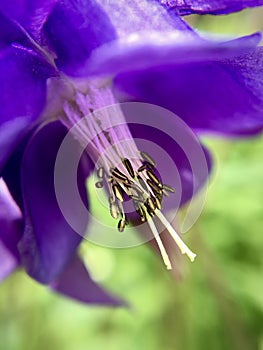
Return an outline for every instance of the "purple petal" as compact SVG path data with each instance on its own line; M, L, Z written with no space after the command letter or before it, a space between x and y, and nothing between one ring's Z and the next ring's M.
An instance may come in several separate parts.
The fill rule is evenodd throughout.
M22 234L22 216L20 211L14 202L8 191L6 186L4 182L0 178L0 281L7 277L19 264L19 252L18 254L17 244Z
M7 17L2 13L0 11L0 48L1 50L7 47L14 42L22 44L29 44L29 41L23 31L16 22L11 19Z
M246 8L251 7L263 6L263 1L261 0L229 0L212 0L208 1L198 0L159 0L161 3L169 8L174 8L175 12L181 15L194 14L192 13L203 14L226 14L239 11Z
M57 3L44 26L44 32L51 47L55 52L57 56L56 62L59 68L70 73L79 67L89 57L91 52L97 47L116 38L116 33L107 16L100 7L94 0L89 1L81 0L72 1L68 0L64 0Z
M55 4L58 0L14 0L10 1L0 1L0 9L4 14L10 18L15 20L18 22L31 33L37 36L42 27L45 20Z
M12 120L3 124L0 128L0 147L2 151L1 150L0 157L0 172L2 172L2 170L8 159L18 143L20 138L21 138L27 129L30 125L29 119L21 117L19 118L15 118Z
M123 74L117 77L116 84L119 91L128 93L137 100L162 106L172 111L185 121L192 129L215 132L224 134L241 135L257 133L263 128L263 49L260 47L255 49L250 53L232 58L212 60L208 59L198 62L183 62L141 71Z
M93 1L89 1L79 0L74 2L66 0L57 4L48 19L44 27L44 32L51 47L56 53L58 57L56 61L57 65L69 75L78 76L89 74L87 70L89 66L89 57L95 49L115 40L117 36L122 38L125 43L129 35L133 36L134 33L148 32L154 30L159 32L163 32L162 37L166 35L163 31L172 30L176 30L192 32L189 26L180 18L174 14L169 15L163 8L163 7L145 0L138 2L131 0L122 0L100 1L100 6ZM118 51L114 52L116 43L108 50L117 57L120 53ZM99 74L104 72L99 69ZM128 59L130 64L132 58ZM67 23L66 27L63 23Z
M0 163L0 170L6 160L27 129L37 118L44 107L46 95L46 81L49 76L54 75L54 70L48 64L38 57L35 53L20 46L13 46L2 51L0 57L0 103L1 107L0 112L0 146L1 150Z
M191 27L172 11L167 11L155 1L143 0L138 1L130 0L115 0L107 1L99 0L100 5L107 14L119 37L123 37L124 38L131 34L135 33L149 31L147 32L154 31L163 32L171 30L192 31Z
M42 127L34 134L28 144L23 157L21 174L22 178L22 192L24 201L25 221L25 231L19 247L24 265L29 275L43 283L49 283L60 274L77 248L80 242L82 237L74 231L63 215L57 201L54 185L54 169L57 153L61 143L66 134L66 129L58 122L53 122ZM85 163L85 167L79 166L79 181L78 185L81 197L86 206L88 205L85 184L85 180L91 169L90 163ZM64 186L65 197L67 200L66 207L77 215L75 204L71 199L70 185L65 179ZM80 228L84 234L88 220L87 216L81 215L78 219ZM79 146L76 141L72 140L72 146L70 151L67 156L74 157L74 153ZM65 163L65 177L67 180L67 169Z
M69 297L85 303L99 304L106 305L111 305L116 306L121 305L121 302L111 296L102 289L92 280L83 263L77 256L74 256L66 268L56 281L53 282L51 286L54 290Z
M114 75L129 71L146 70L152 67L156 67L187 63L221 59L229 57L234 57L245 52L249 52L257 46L261 39L261 35L257 33L248 36L225 42L208 41L198 36L194 33L190 31L173 30L168 32L156 32L152 31L143 33L138 33L123 39L117 40L102 47L94 51L87 63L80 70L75 72L75 75Z
M46 79L55 73L53 70L47 63L42 60L33 52L21 46L13 46L1 52L0 63L0 71L1 87L0 100L1 108L0 113L1 123L11 120L17 117L27 117L36 118L42 110L45 102Z

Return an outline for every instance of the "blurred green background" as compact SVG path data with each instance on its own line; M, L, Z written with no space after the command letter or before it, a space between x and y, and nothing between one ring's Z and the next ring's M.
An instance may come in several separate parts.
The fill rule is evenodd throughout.
M185 259L182 268L184 276L181 280L174 278L172 274L166 271L161 261L148 245L123 250L102 248L85 242L83 251L93 277L111 291L129 301L131 307L114 309L94 306L85 306L58 296L31 280L23 272L18 272L4 282L0 289L0 350L40 350L44 349L69 350L120 350L202 350L206 349L215 350L263 350L263 213L263 137L239 140L205 138L205 142L210 148L215 158L215 167L205 209L197 224L187 235L186 240L198 255L195 263L191 264ZM255 9L228 16L217 17L205 16L192 16L187 19L199 29L217 33L244 34L263 29L263 11Z

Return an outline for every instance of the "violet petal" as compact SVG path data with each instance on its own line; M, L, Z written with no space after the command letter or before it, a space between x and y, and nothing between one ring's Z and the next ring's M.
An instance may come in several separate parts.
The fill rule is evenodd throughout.
M9 155L25 133L26 129L32 125L39 115L44 107L46 95L46 81L48 77L55 74L53 68L39 57L33 52L21 46L12 46L2 50L0 60L0 78L1 82L0 87L0 146L1 150L0 163L0 169L2 168Z
M214 0L207 1L199 0L159 0L162 4L170 8L174 9L175 12L181 15L185 15L197 13L198 14L216 14L214 15L222 14L226 14L239 11L246 8L252 7L263 6L263 1L261 0Z
M7 122L2 125L0 125L0 147L2 151L1 150L0 157L0 171L2 174L2 171L8 159L17 145L20 139L24 134L28 127L30 127L31 121L26 118L21 117L19 118L14 118L14 119Z
M93 52L89 60L84 65L74 72L75 76L96 75L115 75L126 72L131 72L139 70L146 70L150 68L166 66L168 70L170 65L180 65L193 62L201 62L232 57L251 51L257 46L261 39L261 35L257 33L229 41L221 42L204 39L189 31L174 30L167 32L158 32L152 31L139 33L128 36L104 45Z
M89 274L80 258L76 256L74 256L66 268L56 281L53 282L51 286L53 290L62 294L68 297L75 299L84 303L100 304L105 305L109 305L116 306L121 305L121 302L112 296L107 293L98 285L92 280Z
M100 7L94 0L87 1L83 0L69 1L71 0L64 0L57 3L53 10L50 14L44 27L44 33L50 46L55 52L57 56L56 63L58 67L66 72L71 72L78 68L89 57L91 52L97 47L116 38L116 33L107 16Z
M80 0L74 2L66 0L57 4L48 19L44 27L44 33L51 47L56 53L58 58L56 62L60 69L72 76L79 76L87 74L87 70L86 65L89 66L89 57L95 49L115 40L119 37L123 38L124 44L127 40L127 36L136 33L140 36L142 31L145 32L154 31L159 32L162 37L167 36L164 31L173 30L185 31L193 33L189 26L178 16L167 13L162 7L155 3L144 0L137 2L131 0L91 1L87 2ZM115 44L108 50L113 54L120 55L118 51L114 52L115 48ZM129 63L132 63L132 58L128 57ZM128 16L129 20L124 20ZM67 22L67 26L63 25Z
M51 76L55 75L54 69L49 64L44 61L32 51L25 48L25 47L14 45L1 52L0 65L0 71L1 87L0 100L1 108L0 113L1 123L11 120L14 118L24 116L34 118L42 111L45 100L46 80Z
M28 144L23 157L21 174L22 180L22 190L24 202L25 230L23 237L19 245L23 263L30 276L43 283L49 283L60 274L65 267L81 241L82 237L75 232L63 216L57 201L54 185L54 167L58 150L63 139L67 131L60 122L52 122L39 129L32 137ZM85 184L85 180L91 170L91 163L85 163L85 167L79 166L79 181L78 185L81 197L86 206L88 205ZM79 226L85 233L88 218L82 215L79 219ZM68 208L73 211L75 210L67 187L64 190L68 199L67 204ZM72 143L71 154L69 152L68 157L74 156L74 152L79 145L73 139ZM70 188L70 184L63 184ZM68 170L65 168L65 176Z
M48 15L57 1L58 0L14 0L10 1L0 1L0 9L5 15L21 24L27 30L36 37L38 37L40 31Z
M20 25L13 20L9 18L4 14L0 12L0 48L1 50L9 46L14 42L26 45L27 43L30 46L29 40L21 27L18 26Z
M17 247L17 244L22 234L22 216L20 211L13 200L9 193L5 184L1 178L0 180L0 281L7 277L19 264L19 255Z
M156 1L142 0L138 1L130 0L110 0L112 1L96 0L107 14L119 37L123 37L124 38L133 33L138 33L148 31L166 32L170 30L192 31L192 28L180 17L173 11L167 11Z
M119 91L123 93L124 91L137 100L162 106L172 111L185 121L191 128L202 131L215 132L223 134L238 135L253 134L262 130L263 124L263 67L262 63L263 49L259 46L250 53L232 58L226 59L210 60L199 62L188 62L141 71L123 74L117 77L116 84Z

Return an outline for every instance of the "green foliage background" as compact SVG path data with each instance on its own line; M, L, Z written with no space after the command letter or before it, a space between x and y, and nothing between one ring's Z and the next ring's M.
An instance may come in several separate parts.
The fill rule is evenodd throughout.
M212 151L215 158L215 168L205 209L198 222L185 239L198 254L195 264L191 264L184 259L180 264L184 277L180 280L165 270L162 263L149 246L145 245L140 247L122 250L104 248L85 243L83 249L84 255L89 265L92 276L110 290L130 302L130 308L110 308L82 305L54 294L44 287L37 284L21 272L17 272L3 283L0 289L0 349L7 350L74 350L136 350L205 350L263 350L263 199L263 137L258 137L251 139L227 140L208 138L204 140ZM215 17L206 16L202 17L192 16L188 20L200 29L220 33L246 34L263 28L263 11L256 9L229 16Z

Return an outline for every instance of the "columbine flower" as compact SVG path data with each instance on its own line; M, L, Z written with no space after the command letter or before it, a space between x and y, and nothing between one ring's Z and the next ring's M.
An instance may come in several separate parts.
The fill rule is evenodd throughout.
M12 255L13 267L21 260L30 276L43 283L50 284L59 291L84 301L116 303L92 283L81 261L75 254L81 239L64 218L57 202L54 185L54 167L58 150L68 130L74 130L75 142L70 150L69 159L81 145L87 145L87 152L82 156L78 170L78 190L87 207L85 180L96 164L99 180L97 187L103 187L102 179L108 180L109 208L112 216L118 218L118 230L123 231L126 225L126 213L122 203L125 195L132 199L139 218L143 221L147 221L157 241L166 265L170 269L170 262L151 217L158 217L165 225L183 252L193 260L195 255L185 245L161 212L163 193L174 190L172 186L162 184L151 155L139 150L134 142L129 142L129 150L116 147L105 153L108 146L118 145L118 141L132 138L121 109L116 108L114 116L101 107L117 103L116 96L134 99L167 107L185 120L191 128L238 135L258 132L262 127L262 49L257 47L261 36L257 34L222 43L208 41L200 37L176 15L168 12L154 1L64 1L26 1L23 6L17 7L16 1L6 5L1 4L0 27L1 56L0 60L1 92L0 96L1 110L0 146L2 151L0 161L1 173L13 197L23 213L24 231L20 226L14 229L13 216L1 222L1 229L5 230L6 220L10 223L10 240L8 244L15 248L18 241L19 252L15 249L8 249L7 260ZM183 174L185 169L191 171L182 152L173 144L169 151L179 170L183 186L182 204L192 196L192 179L186 180ZM79 220L80 231L84 234L88 221L87 217L76 212L67 187L64 187L68 200L66 206ZM168 140L148 134L149 139L154 139L161 147L169 144ZM122 123L121 127L112 127L113 119ZM3 201L3 206L9 205L10 198ZM65 164L65 177L67 181L67 164ZM202 177L199 186L204 182Z

